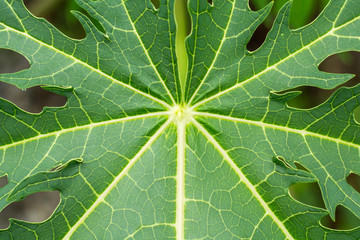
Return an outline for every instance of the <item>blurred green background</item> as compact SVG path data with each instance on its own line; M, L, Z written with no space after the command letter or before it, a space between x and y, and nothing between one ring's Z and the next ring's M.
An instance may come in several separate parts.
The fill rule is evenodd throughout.
M75 10L85 13L73 0L23 0L26 7L36 16L45 18L66 35L73 38L80 39L84 37L85 33L81 25L70 11ZM46 220L53 212L60 200L58 192L44 192L30 195L23 201L11 204L0 213L0 228L5 228L9 225L8 218L22 219L27 221L38 222ZM26 111L37 113L41 112L44 106L62 106L67 102L64 97L48 92L37 86L23 91L11 85L0 82L0 97L10 100ZM354 52L346 52L329 57L320 64L319 69L323 71L338 73L352 73L357 76L347 82L343 86L353 86L360 83L360 53ZM327 4L329 0L293 0L293 7L291 11L290 24L291 28L299 28L313 21ZM335 90L325 90L312 87L302 87L293 90L299 90L303 93L289 102L289 106L305 109L314 107L325 101ZM184 39L190 32L190 19L186 10L186 0L176 0L176 19L180 27L176 42L179 47L178 54L184 72L186 68L186 64ZM317 182L308 184L297 184L290 187L289 191L294 198L304 203L314 206L325 208ZM0 49L0 73L16 72L30 67L28 61L21 55L9 50ZM247 46L250 51L256 50L264 41L278 11L287 0L275 0L272 11L264 23L259 26ZM328 216L321 220L325 226L336 229L349 229L360 226L360 220L344 207L339 206L336 211L336 219L334 223ZM250 8L257 11L268 4L271 0L250 0ZM360 192L360 177L352 173L348 178L348 183ZM360 109L359 106L356 110L356 118L360 123ZM0 187L8 183L5 176L0 181ZM159 7L159 0L152 0L155 7ZM101 25L92 19L100 30ZM209 4L216 0L208 0ZM180 77L184 79L184 75Z

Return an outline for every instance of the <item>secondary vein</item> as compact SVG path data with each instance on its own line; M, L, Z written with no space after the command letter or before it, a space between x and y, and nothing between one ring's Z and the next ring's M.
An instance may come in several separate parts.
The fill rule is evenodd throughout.
M199 116L209 117L212 118L225 120L229 121L238 122L249 124L261 127L270 128L280 130L282 131L295 133L304 136L312 136L317 137L321 139L326 139L326 140L334 142L338 144L342 144L346 145L360 149L360 145L350 142L345 141L341 139L331 137L317 133L312 132L305 130L291 128L284 126L282 126L266 123L259 121L250 120L232 117L209 113L198 112L194 112L193 114Z
M244 183L264 209L266 213L266 215L270 216L273 220L278 226L284 234L288 240L294 240L294 239L282 222L274 213L270 208L266 202L262 199L261 195L257 192L256 188L252 184L242 172L238 166L232 160L227 153L214 138L203 126L194 119L191 120L193 121L191 121L208 140L217 150L224 158L234 170L240 178L243 183Z
M185 193L185 157L186 135L186 123L187 123L185 119L180 119L177 123L177 174L176 179L177 183L176 204L176 233L177 239L181 240L184 239L184 215Z
M172 122L172 118L170 118L167 122L162 125L157 131L146 143L140 150L129 162L126 166L115 178L105 190L99 195L98 196L96 200L90 207L69 230L67 234L62 238L68 240L83 223L84 225L86 220L90 215L101 203L105 201L106 196L116 187L119 182L130 170L134 165L140 158L151 146L155 141L165 130L170 124Z
M56 131L44 134L37 135L33 137L29 138L19 141L11 143L6 145L0 146L0 150L4 149L29 142L45 138L52 136L56 136L69 132L77 131L75 130L89 129L100 126L122 122L123 122L140 119L151 117L157 117L169 115L169 113L164 111L165 112L158 112L145 114L141 115L133 116L117 119L113 119L106 121L96 123L92 123L81 126L72 127L72 128L63 129Z
M358 20L360 20L360 16L358 17L357 17L352 20L345 23L344 24L332 29L331 30L315 40L304 46L271 66L269 66L260 72L249 78L228 88L213 95L198 102L192 106L192 109L195 109L200 106L208 102L225 94L245 85L246 84L272 70L276 70L278 66L287 60L295 56L299 53L300 53L306 49L309 49L310 47L326 38L326 37L334 35L336 31Z

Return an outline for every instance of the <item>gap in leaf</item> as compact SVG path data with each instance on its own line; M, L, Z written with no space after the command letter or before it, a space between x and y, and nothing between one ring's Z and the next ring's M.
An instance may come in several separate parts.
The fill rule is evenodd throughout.
M50 172L54 172L59 171L65 168L66 167L66 163L64 166L64 164L60 164L56 166L51 169L50 168Z
M360 68L359 70L360 64L359 62L360 58L360 52L354 51L350 51L346 52L343 52L331 55L321 62L319 66L319 70L322 71L332 73L352 73L358 75L360 75Z
M179 24L180 25L185 28L185 30L181 30L177 29L177 35L179 34L181 35L176 37L179 38L186 40L185 39L185 37L190 35L192 27L192 24L191 19L187 5L187 4L189 0L175 0L175 15L177 16L176 20L179 28ZM182 21L181 23L178 21Z
M323 226L336 230L348 230L356 228L360 226L360 219L355 216L352 212L345 207L341 205L340 205L336 207L335 218L335 222L331 219L329 215L323 217L320 221Z
M360 193L360 176L358 174L352 173L346 178L348 184L353 187L356 191Z
M310 0L293 0L293 2L290 14L290 28L294 29L299 28L308 24L315 20L319 15L325 7L330 0L316 0L318 1ZM270 29L271 25L272 25L272 21L276 16L281 8L289 0L276 0L269 15L268 19L265 20L266 27ZM250 0L249 3L250 8L254 11L258 11L272 1L270 0Z
M297 169L302 170L307 172L311 172L301 164L297 162L294 162L295 166L296 164Z
M46 220L52 215L59 204L60 200L60 195L59 191L48 191L44 192L40 192L29 195L23 200L18 202L14 202L10 204L1 211L0 216L0 229L6 229L9 225L9 218L13 218L29 222L38 223Z
M45 90L38 86L30 88L26 90L21 90L13 85L4 82L0 82L0 97L8 100L12 102L20 108L33 113L37 113L41 112L44 106L48 106L57 107L64 106L67 100L64 96L59 95ZM5 73L13 73L18 72L22 70L28 69L30 65L29 61L22 55L14 51L6 49L0 49L0 74Z
M312 22L318 17L325 7L329 1L329 0L320 0L315 1L313 0L294 0L293 3L290 15L290 28L295 29L302 27ZM276 5L276 0L275 3Z
M29 62L24 56L19 53L12 50L6 49L1 49L0 47L0 74L3 73L13 73L30 68L30 64Z
M281 156L276 156L276 158L284 164L287 168L292 169L293 169L293 167L289 165L289 163Z
M320 188L317 182L312 182L314 183L297 183L290 186L289 189L290 194L294 199L307 205L325 209L325 205L322 196Z
M25 90L21 90L15 86L4 82L0 82L0 97L8 100L12 102L20 108L29 112L33 113L37 113L41 112L44 106L58 107L66 105L67 98L63 96L47 91L38 86L30 88ZM29 61L25 57L18 53L14 51L6 49L0 49L0 74L5 73L13 73L18 72L22 70L28 69L30 66Z
M81 39L85 37L85 33L84 29L81 24L78 20L70 11L75 10L79 11L89 16L74 0L24 0L24 4L29 11L35 16L44 18L58 29L64 34L72 38Z
M287 104L291 107L297 108L300 109L310 109L315 107L318 106L326 101L331 95L334 91L332 88L331 90L323 89L311 86L302 86L304 87L300 87L290 90L293 91L299 91L302 93L301 94L287 102Z
M160 0L150 0L153 5L156 9L159 9L160 5Z
M248 4L251 10L253 11L257 11L259 10L266 5L269 1L267 0L249 0L249 4Z
M333 89L328 90L309 86L296 88L290 91L301 91L302 93L298 96L290 100L288 103L289 106L301 109L307 109L315 107L326 101L331 95L334 91L343 86L350 87L354 86L360 83L360 52L351 51L332 55L325 59L319 66L319 70L322 71L332 73L351 73L356 75L356 76L343 84Z
M20 108L31 113L40 113L45 106L52 107L61 107L65 105L67 101L67 98L63 96L47 91L43 89L39 86L37 86L22 90L13 85L4 82L0 82L0 97L9 100Z
M354 116L355 120L359 125L360 123L360 104L359 106L355 108L354 112Z
M312 0L294 0L292 8L290 15L290 28L294 29L299 28L313 21L317 18L328 2L329 0L316 1ZM278 0L275 1L270 13L264 21L264 22L260 24L253 34L247 46L248 51L254 51L262 45L265 40L266 36L270 30L276 17L278 13L281 8L288 0ZM256 11L261 9L271 2L271 0L249 0L249 6L251 10Z
M8 179L7 175L0 177L0 188L1 188L5 187L8 183Z
M254 51L258 49L265 41L266 37L272 26L277 12L274 12L274 5L271 11L271 12L265 19L257 28L250 39L246 46L248 51ZM249 0L249 6L252 11L258 11L263 8L269 3L272 1L268 0Z
M257 28L250 39L246 46L248 51L252 51L250 52L257 50L264 42L269 31L269 30L265 25L264 23L261 23Z
M207 0L208 4L212 6L213 6L213 0Z

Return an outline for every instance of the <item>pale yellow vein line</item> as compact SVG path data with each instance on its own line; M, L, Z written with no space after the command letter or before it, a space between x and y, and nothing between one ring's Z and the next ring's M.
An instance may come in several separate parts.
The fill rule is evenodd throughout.
M90 129L95 127L107 125L116 123L129 121L146 118L152 117L156 117L165 116L171 114L168 112L154 112L156 113L152 113L134 116L127 117L118 119L114 119L106 121L95 123L91 123L86 125L69 128L56 131L49 133L37 135L38 136L33 137L9 144L1 146L0 145L0 150L9 148L18 145L24 144L28 142L34 141L45 138L47 137L60 135L69 132L71 132L84 129Z
M261 195L257 192L256 188L252 184L242 172L238 166L232 160L227 153L214 138L210 133L208 133L206 129L194 119L190 120L202 133L224 158L234 170L237 173L241 180L247 187L251 192L253 195L261 205L265 211L267 215L271 217L281 230L283 232L287 239L294 240L294 239L287 229L270 208L266 202L262 199Z
M356 201L357 199L354 200L353 197L349 196L338 183L333 177L333 174L332 174L327 170L326 165L323 164L314 153L305 136L303 136L304 141L308 149L309 153L316 161L321 167L324 171L328 179L329 177L337 187L338 189L338 191L342 192L346 197L348 200L352 202L360 208L360 204ZM334 216L335 212L332 208L331 204L329 204L329 199L325 200L327 209L331 209L332 216ZM325 186L327 181L327 179L325 182ZM359 216L359 214L355 214L358 216ZM339 154L340 156L340 151Z
M32 170L24 177L22 178L25 179L30 176L31 176L32 173L37 170L38 166L40 166L43 162L49 155L51 151L55 145L57 140L59 136L60 135L56 135L56 136L51 145L48 149L48 150L45 155L44 154L40 161L38 161L38 162L33 168L32 166Z
M129 171L132 167L140 158L151 146L166 129L170 124L173 120L171 117L167 122L162 125L157 131L146 143L140 150L129 162L126 167L122 170L120 174L116 176L116 177L104 191L100 194L96 200L91 206L81 217L71 228L68 232L64 237L63 239L69 239L80 226L81 225L85 223L85 221L90 215L105 199L112 190L116 187L119 182Z
M219 46L218 50L215 55L211 65L208 69L205 76L191 97L189 101L188 105L191 105L191 103L194 99L195 98L197 93L200 89L204 83L211 71L211 70L215 64L216 61L221 51L222 47L224 43L227 38L226 37L233 15L236 1L234 0L233 1L232 8L226 28L224 31L223 37Z
M341 35L334 33L332 35L338 38L349 39L353 39L360 40L360 36L349 36Z
M10 4L10 2L9 4L6 0L5 2L8 6L11 11L18 20L24 31L26 31L26 29L22 22L22 21L19 17L14 10L14 9Z
M333 23L333 27L335 27L335 25L337 22L341 14L344 10L345 7L348 2L348 0L344 0L346 1L343 3L343 5L339 11L339 12Z
M355 100L359 97L357 93L356 95L353 95L349 98L348 98L340 104L335 107L334 107L332 103L332 110L328 112L322 116L318 118L308 125L305 129L306 130L312 127L317 123L321 121L331 114L332 114L337 110L340 108L344 108L344 107L346 104L347 103L355 99ZM343 131L342 135L344 133ZM270 102L269 100L268 102Z
M146 225L142 226L137 229L133 233L129 235L125 238L122 240L134 239L134 236L139 232L144 230L145 229L150 228L154 228L158 226L167 226L174 227L173 224L159 223L154 223L156 224Z
M263 214L265 215L260 219L258 223L254 228L252 233L250 239L253 239L254 236L258 229L259 229L260 225L264 220L267 216L267 214ZM259 231L261 231L260 229Z
M273 125L275 124L270 124L258 121L249 120L245 119L237 118L216 114L200 112L193 112L193 115L208 117L217 119L221 119L234 122L239 122L253 125L265 128L270 128L280 130L282 131L295 133L304 136L312 136L341 144L360 149L360 145L342 140L342 139L335 138L320 134L303 130L296 129L283 126Z
M176 232L177 240L181 240L184 239L184 215L185 193L185 157L186 135L186 119L182 118L177 121L177 174L176 179L177 183L176 202Z
M128 18L131 25L134 30L134 33L138 39L142 48L143 48L144 52L148 59L157 76L161 82L163 86L167 92L172 101L175 106L176 102L173 97L166 85L165 82L160 75L153 62L148 52L137 31L133 22L132 21L125 3L125 0L122 0L125 12L126 12Z
M352 20L345 23L345 24L341 25L336 28L334 28L325 34L307 45L304 46L298 50L291 54L286 57L280 61L271 66L266 68L262 71L249 78L244 81L237 84L229 88L207 98L195 104L190 109L194 109L203 104L221 96L233 90L238 88L259 77L272 70L276 70L277 66L292 58L303 51L310 48L310 47L326 38L327 37L334 35L334 32L358 20L360 20L360 15Z
M86 67L92 71L97 73L102 76L120 85L146 97L170 109L170 105L163 101L151 95L141 91L135 88L130 85L124 83L103 72L99 69L95 68L92 66L86 63L81 61L73 56L66 53L56 48L51 45L45 43L28 34L29 33L22 32L18 30L8 26L2 23L0 23L0 25L4 26L7 31L11 31L15 33L19 34L27 38L32 40L42 46L47 47L47 48L72 60L77 63Z
M12 115L7 112L0 110L0 112L9 117L10 118L14 119L18 121L19 119L16 118L16 115ZM32 130L38 134L39 134L39 131L34 128L34 127L25 122L19 122L22 124L28 127ZM11 101L7 101L5 98L5 101L9 102ZM13 137L10 134L9 132L10 137Z

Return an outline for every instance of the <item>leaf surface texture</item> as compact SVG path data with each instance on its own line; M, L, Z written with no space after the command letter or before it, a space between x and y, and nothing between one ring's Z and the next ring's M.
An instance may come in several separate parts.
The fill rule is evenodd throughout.
M358 0L332 0L316 20L300 29L289 29L290 1L281 9L263 45L252 53L245 48L253 33L270 12L272 3L257 12L250 10L247 0L214 0L211 5L205 0L188 0L188 10L191 18L192 30L186 41L188 64L185 83L180 82L175 43L176 31L174 0L163 0L156 10L149 0L77 0L78 4L104 27L104 34L82 13L74 12L86 31L86 38L76 41L64 35L46 21L29 13L21 1L0 0L0 46L20 53L29 60L31 67L20 72L0 75L0 80L24 89L39 85L50 91L66 96L67 104L60 108L45 108L39 115L26 112L9 102L0 98L0 174L8 176L9 183L0 190L0 208L35 192L60 190L61 202L52 216L42 224L11 220L10 228L0 231L0 239L265 239L360 239L360 230L338 231L321 226L320 219L328 214L334 219L336 207L341 204L360 218L360 194L345 181L350 172L360 175L360 127L352 115L360 100L360 86L338 89L323 105L307 110L291 108L286 103L300 93L288 90L305 85L326 89L332 89L346 82L353 75L328 73L319 70L318 65L329 56L340 52L360 51L360 4ZM289 192L289 185L318 181L326 209L306 205L293 199ZM297 168L295 163L302 165L308 172Z

